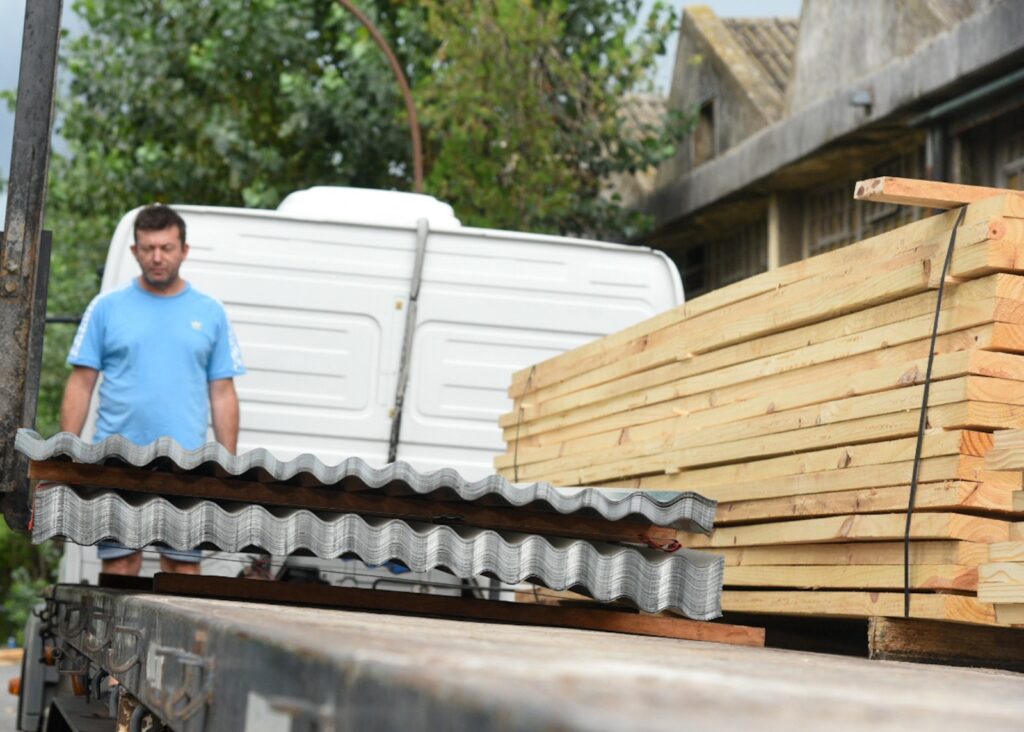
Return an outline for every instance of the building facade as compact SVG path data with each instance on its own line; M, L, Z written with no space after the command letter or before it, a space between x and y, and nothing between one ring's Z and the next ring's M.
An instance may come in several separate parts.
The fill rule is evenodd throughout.
M1018 189L1024 188L1024 3L1017 0L804 0L800 19L721 19L706 7L684 7L668 107L693 113L696 127L674 157L658 169L652 190L635 204L655 219L655 229L641 242L666 251L678 264L689 298L749 276L889 230L925 213L919 209L853 201L855 181L883 175L923 178Z

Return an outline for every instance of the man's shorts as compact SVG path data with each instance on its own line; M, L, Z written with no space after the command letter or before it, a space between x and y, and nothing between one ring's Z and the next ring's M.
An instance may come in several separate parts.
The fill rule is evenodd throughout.
M140 550L131 549L116 541L102 541L97 544L99 560L113 560L129 556ZM203 557L200 549L184 550L176 550L164 547L157 547L157 551L163 556L175 561L186 563L199 563Z

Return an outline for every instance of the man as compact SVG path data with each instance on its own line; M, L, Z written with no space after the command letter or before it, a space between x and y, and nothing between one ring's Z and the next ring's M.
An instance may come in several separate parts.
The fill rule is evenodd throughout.
M211 415L215 438L231 453L236 452L239 423L239 408L233 378L245 373L238 345L222 304L191 287L178 273L189 252L184 221L170 206L152 205L141 210L135 220L133 253L142 275L123 288L96 296L85 312L66 362L74 367L66 386L61 411L61 430L80 435L86 421L91 395L102 371L95 442L117 433L141 446L167 435L190 451L204 444ZM98 549L105 573L138 575L143 555L115 542L102 542ZM184 552L161 550L161 567L164 571L199 574L200 550Z

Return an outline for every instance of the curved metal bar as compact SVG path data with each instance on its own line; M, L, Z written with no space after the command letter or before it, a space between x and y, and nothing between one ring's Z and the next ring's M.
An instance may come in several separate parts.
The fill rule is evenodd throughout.
M423 168L421 136L415 104L406 76L397 58L383 36L369 18L349 0L337 0L338 3L358 19L367 29L374 41L386 56L398 82L406 107L411 137L414 174L414 192L423 193Z
M119 625L113 627L113 635L110 646L107 651L106 664L109 671L114 674L121 674L125 673L136 665L140 663L145 641L145 629L138 629L127 626ZM123 661L117 661L117 645L113 642L119 634L133 636L136 640L136 645L134 653Z

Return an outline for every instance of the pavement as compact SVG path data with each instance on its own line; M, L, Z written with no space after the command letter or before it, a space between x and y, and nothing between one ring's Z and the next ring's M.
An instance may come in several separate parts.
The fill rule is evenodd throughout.
M20 674L20 661L14 661L0 658L0 732L16 732L17 698L7 693L8 681Z

